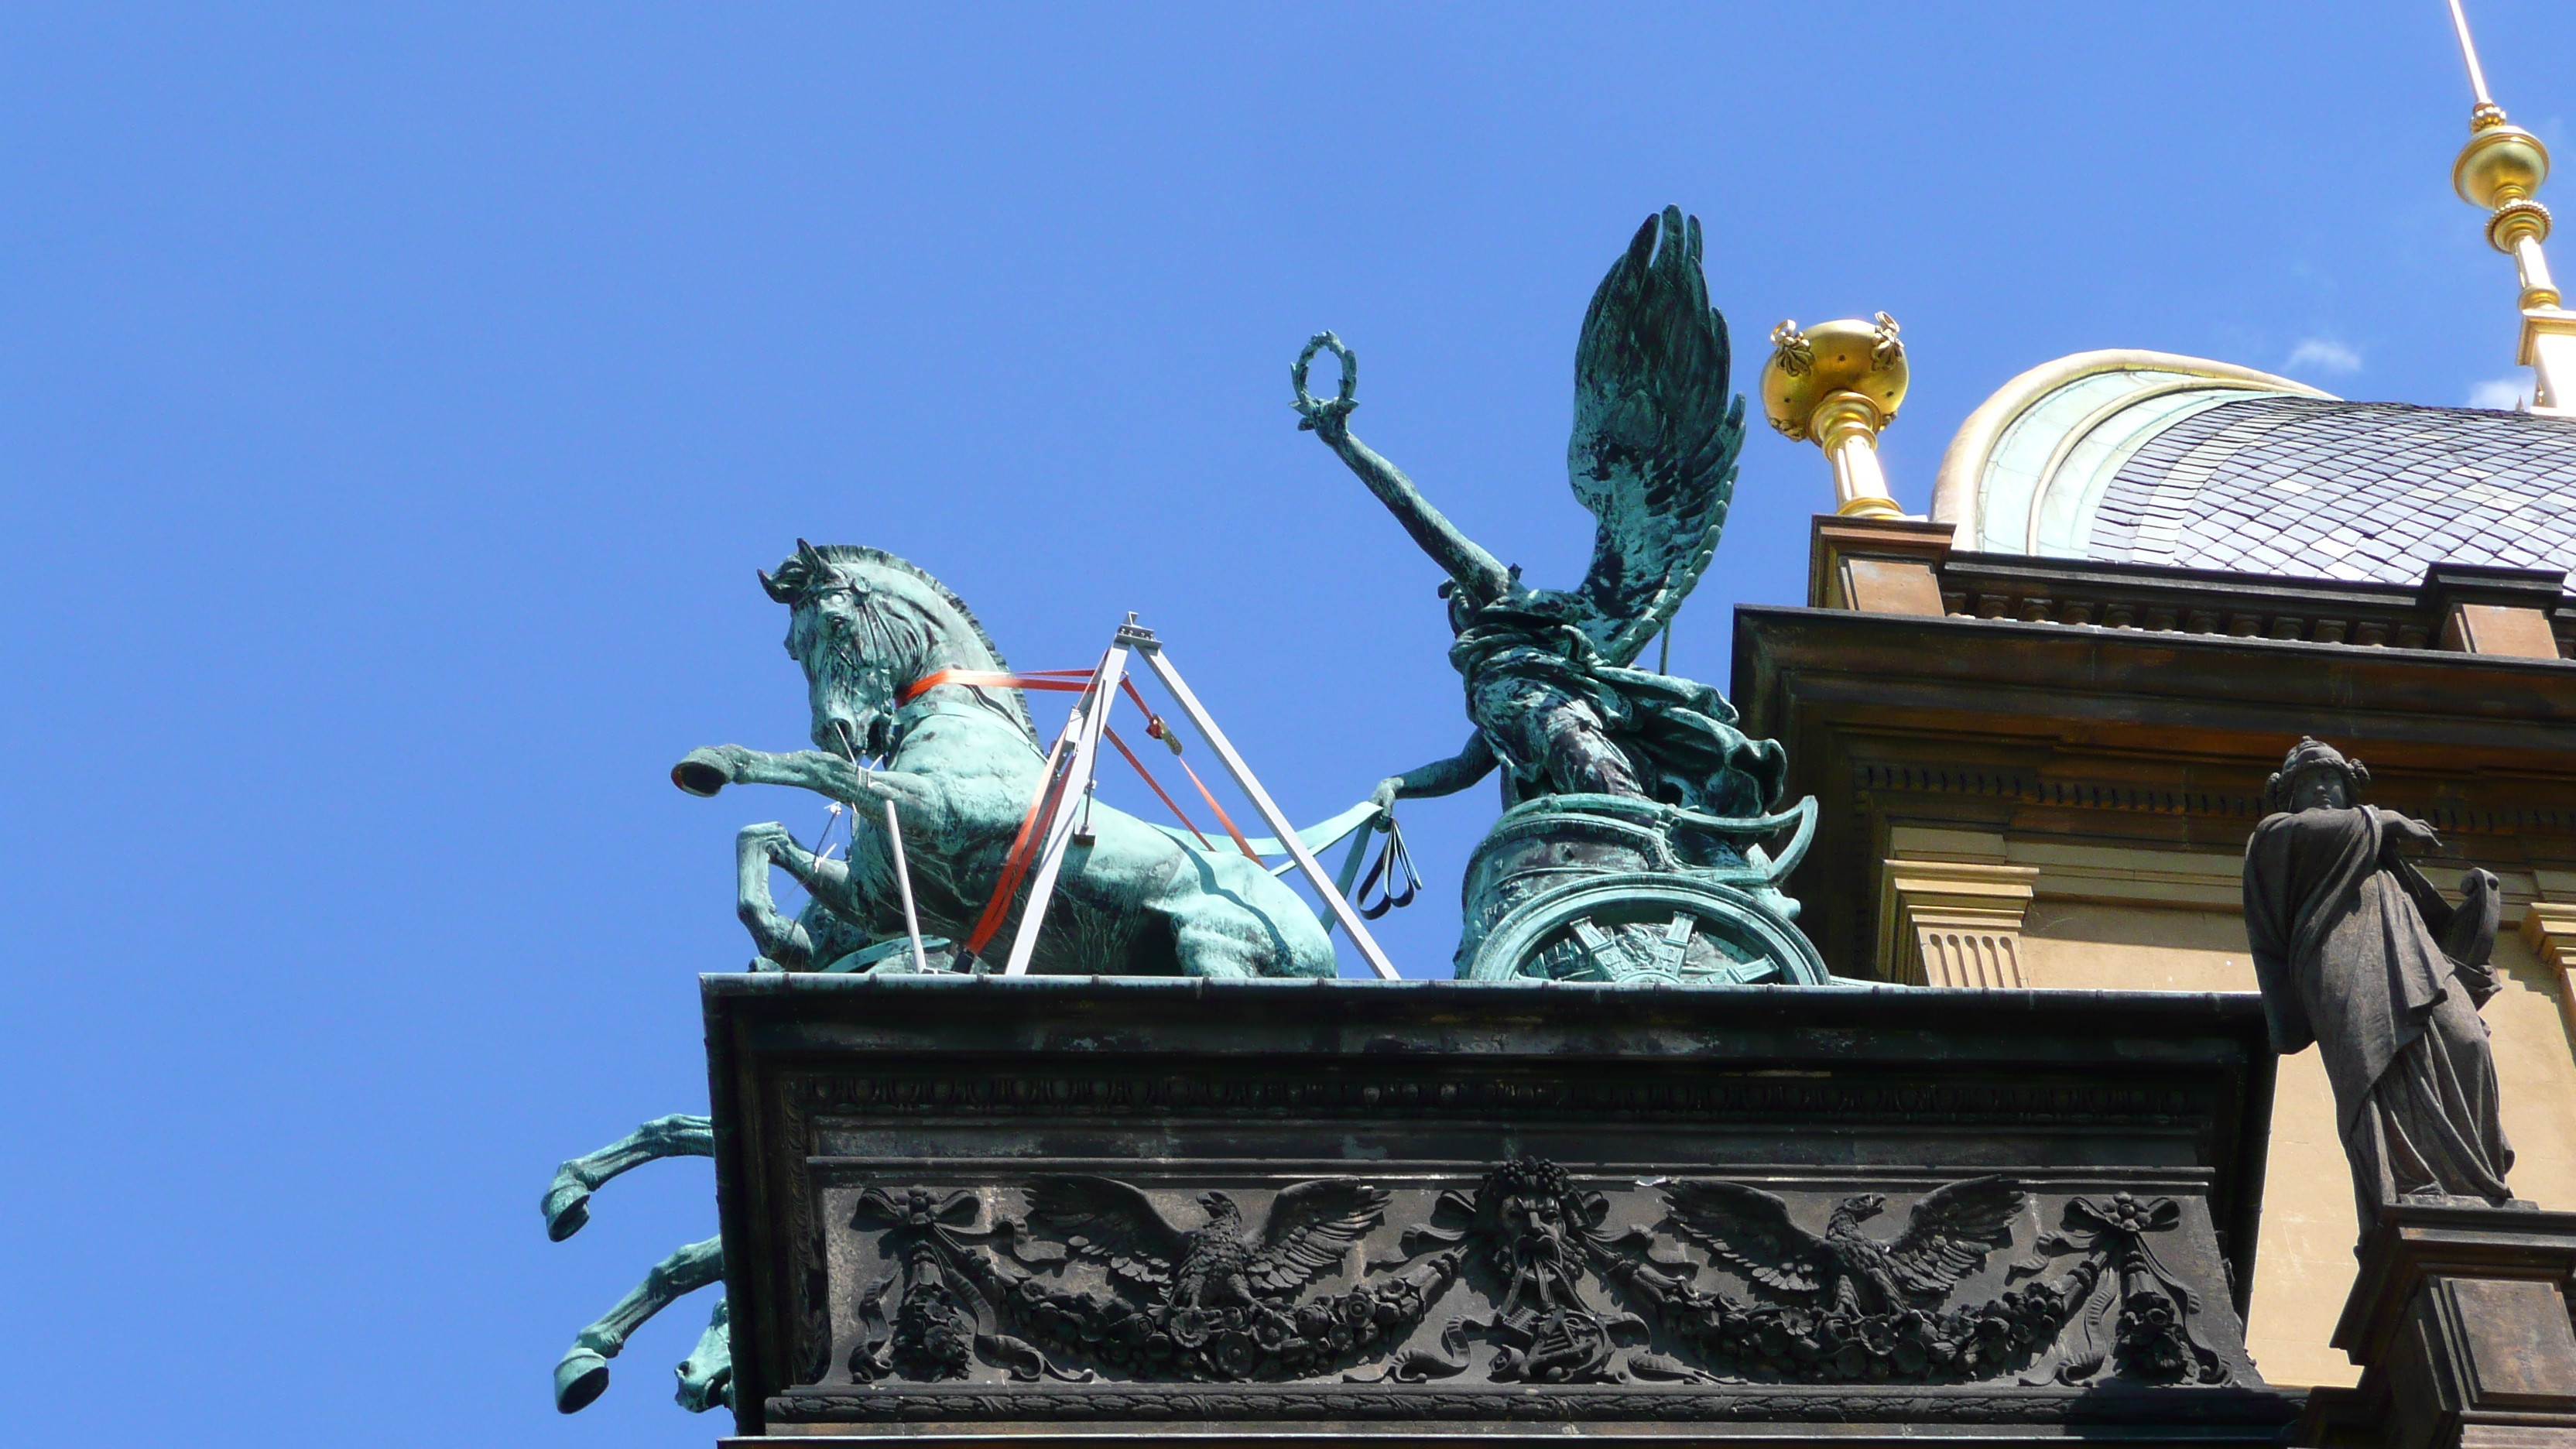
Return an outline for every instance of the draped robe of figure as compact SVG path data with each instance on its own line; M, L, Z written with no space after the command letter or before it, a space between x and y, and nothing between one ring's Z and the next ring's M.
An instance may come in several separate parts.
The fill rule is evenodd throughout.
M2510 1202L2504 1178L2514 1159L2499 1122L2499 1093L2488 1032L2476 1009L2497 989L2487 963L2497 923L2496 894L2488 884L2454 907L2393 851L2388 812L2366 806L2277 813L2260 822L2248 844L2244 881L2245 922L2275 1048L2287 1055L2316 1043L2333 1088L2339 1133L2353 1169L2361 1223L2366 1231L2382 1203L2432 1196Z
M1467 711L1480 731L1479 745L1507 766L1506 805L1553 793L1586 791L1642 797L1721 817L1758 816L1776 801L1787 779L1785 749L1774 741L1750 739L1737 728L1737 712L1714 688L1685 679L1613 666L1601 657L1561 594L1531 592L1475 610L1449 654L1466 681Z
M1317 335L1293 371L1301 424L1329 444L1450 578L1442 591L1456 639L1448 658L1464 679L1467 712L1479 731L1457 754L1381 782L1381 802L1453 794L1504 766L1506 806L1553 795L1592 794L1650 800L1707 815L1740 818L1766 814L1785 785L1786 757L1779 744L1747 738L1731 705L1711 686L1629 667L1670 621L1709 565L1732 498L1746 402L1730 388L1731 347L1724 319L1708 303L1700 222L1670 207L1644 223L1594 294L1577 343L1574 421L1566 455L1570 488L1596 520L1592 563L1578 589L1536 590L1450 522L1402 471L1351 433L1356 360L1332 333ZM1306 391L1307 363L1326 345L1342 360L1341 396L1320 401Z

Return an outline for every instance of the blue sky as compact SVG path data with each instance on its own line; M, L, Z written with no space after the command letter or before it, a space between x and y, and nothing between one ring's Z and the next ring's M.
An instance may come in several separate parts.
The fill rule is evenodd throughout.
M1884 450L1899 498L1920 509L1948 433L2012 373L2085 347L2154 347L2282 370L2348 396L2460 405L2515 372L2510 271L2446 184L2469 104L2439 2L1836 6L1263 8L12 7L0 15L0 630L9 968L0 1020L0 1218L21 1257L0 1298L17 1334L0 1438L243 1443L590 1445L704 1444L722 1425L671 1406L668 1372L704 1319L694 1302L641 1334L603 1403L564 1421L546 1398L555 1355L662 1253L714 1230L705 1164L668 1163L616 1183L572 1243L545 1242L535 1200L555 1161L705 1099L694 976L749 954L730 912L730 836L746 820L821 821L808 797L678 795L664 771L698 743L801 744L804 694L753 574L803 537L886 546L946 578L1023 668L1087 664L1125 610L1145 616L1293 814L1319 819L1466 735L1430 565L1288 411L1285 369L1309 331L1337 327L1366 362L1357 427L1481 542L1543 584L1579 576L1591 533L1561 473L1574 335L1588 293L1641 218L1672 201L1705 219L1711 293L1736 327L1743 386L1773 322L1892 311L1910 343L1915 389ZM1756 427L1724 546L1676 631L1674 669L1724 685L1731 607L1802 599L1807 518L1831 499L1822 459ZM2491 77L2507 109L2566 150L2576 9L2539 0L2477 0ZM1494 810L1483 789L1406 812L1430 886L1382 935L1412 974L1446 974L1459 862Z

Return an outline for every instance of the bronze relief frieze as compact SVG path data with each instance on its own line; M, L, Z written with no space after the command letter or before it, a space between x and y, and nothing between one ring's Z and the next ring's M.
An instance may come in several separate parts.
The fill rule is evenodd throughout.
M906 1385L1530 1384L1535 1385L2216 1385L2251 1382L2229 1309L2187 1279L2207 1262L2205 1213L2185 1229L2189 1198L2128 1191L2040 1194L1996 1173L1923 1185L1900 1212L1887 1193L1691 1177L1582 1178L1544 1157L1523 1154L1448 1185L1415 1170L1376 1181L1341 1174L1262 1185L1197 1186L1213 1173L1037 1173L978 1186L846 1184L824 1190L840 1239L831 1274L855 1285L831 1310L835 1365L820 1387L899 1389Z

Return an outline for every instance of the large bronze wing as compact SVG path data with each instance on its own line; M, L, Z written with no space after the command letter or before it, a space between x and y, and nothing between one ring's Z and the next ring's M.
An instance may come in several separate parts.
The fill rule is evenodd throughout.
M1911 1292L1926 1295L1945 1294L1963 1277L1982 1266L1991 1252L2010 1244L2012 1225L2026 1208L2027 1195L2005 1179L1991 1175L1948 1184L1926 1195L1913 1208L1905 1233L1887 1248L1888 1261L1899 1283Z
M1311 1180L1283 1188L1272 1204L1264 1230L1264 1243L1247 1265L1247 1275L1255 1290L1266 1294L1292 1294L1343 1261L1350 1247L1381 1224L1390 1194L1373 1186L1329 1180Z
M1673 1223L1686 1235L1709 1250L1714 1257L1779 1293L1806 1296L1820 1292L1829 1281L1822 1260L1826 1247L1824 1240L1795 1225L1782 1198L1741 1184L1721 1181L1680 1179L1662 1185Z
M1028 1187L1029 1218L1061 1233L1073 1254L1103 1263L1120 1286L1156 1299L1168 1292L1185 1248L1185 1235L1173 1227L1139 1188L1110 1178L1086 1174L1037 1178Z
M1575 415L1567 462L1574 493L1599 521L1592 564L1576 596L1584 604L1582 626L1609 663L1627 665L1665 624L1700 578L1716 545L1730 503L1744 431L1744 398L1729 391L1730 349L1725 319L1708 305L1700 223L1674 207L1648 219L1600 285L1587 311L1577 351Z

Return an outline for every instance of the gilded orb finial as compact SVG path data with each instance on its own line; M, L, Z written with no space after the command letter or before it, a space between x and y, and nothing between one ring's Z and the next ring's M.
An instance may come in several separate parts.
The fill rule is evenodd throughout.
M1871 321L1844 318L1801 330L1794 321L1784 321L1772 331L1774 351L1763 370L1760 386L1766 414L1774 429L1794 441L1815 441L1834 463L1839 515L1899 517L1903 512L1891 499L1875 453L1875 437L1897 414L1908 387L1907 361L1896 321L1883 310Z

